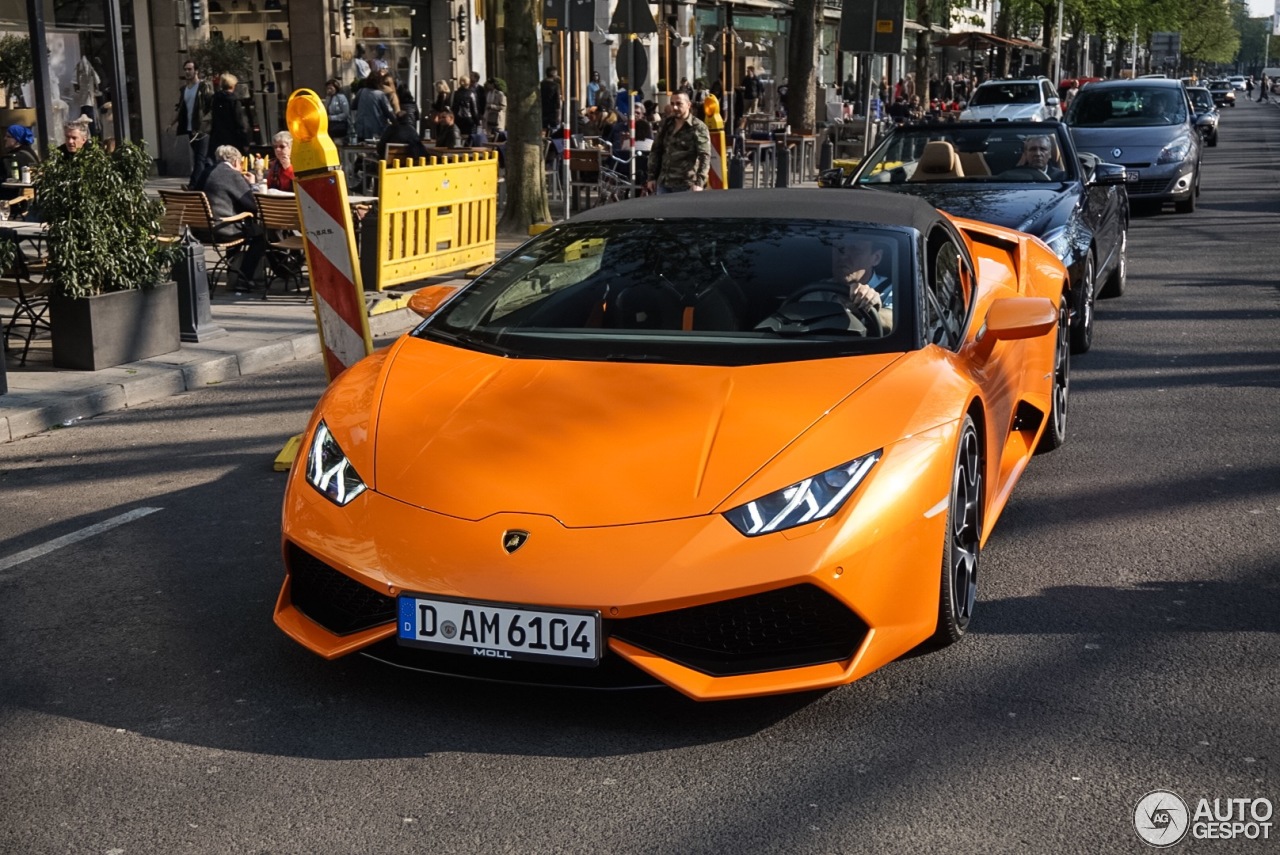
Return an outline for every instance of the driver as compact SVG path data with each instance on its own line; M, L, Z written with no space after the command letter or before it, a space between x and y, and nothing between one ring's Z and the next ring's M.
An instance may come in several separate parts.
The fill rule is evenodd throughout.
M886 334L891 330L893 321L893 288L888 279L876 273L874 268L880 263L884 252L873 240L857 235L847 235L836 239L832 247L832 283L848 288L847 308L853 316L873 312L878 316ZM823 299L819 295L813 299Z
M1045 174L1051 181L1061 181L1067 178L1065 170L1054 166L1056 148L1054 139L1049 135L1036 135L1024 138L1022 155L1018 163L1018 167L1035 169Z

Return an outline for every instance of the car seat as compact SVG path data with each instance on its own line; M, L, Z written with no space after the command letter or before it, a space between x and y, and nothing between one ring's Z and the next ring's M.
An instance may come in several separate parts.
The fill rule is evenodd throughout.
M950 142L935 140L926 144L918 162L917 167L910 180L911 182L942 180L965 177L965 173L954 148Z

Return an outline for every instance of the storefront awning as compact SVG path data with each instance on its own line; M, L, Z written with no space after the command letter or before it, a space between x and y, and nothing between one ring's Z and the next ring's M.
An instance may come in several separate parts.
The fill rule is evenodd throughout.
M1021 39L1001 37L995 34L982 32L956 32L935 41L935 46L966 48L973 50L1008 47L1026 50L1043 51L1044 47L1034 42Z

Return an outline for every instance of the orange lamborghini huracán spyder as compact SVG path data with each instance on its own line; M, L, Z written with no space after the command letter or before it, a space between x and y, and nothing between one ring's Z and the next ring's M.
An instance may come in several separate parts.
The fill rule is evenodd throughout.
M405 667L498 680L610 687L665 684L696 699L720 699L830 687L853 681L924 643L947 644L964 635L974 612L981 550L1033 451L1056 448L1065 438L1069 356L1064 267L1041 242L1018 232L944 215L918 199L875 193L840 194L795 189L751 193L750 212L734 193L674 194L614 204L588 212L533 239L461 289L435 285L413 298L424 320L413 332L343 373L324 394L311 419L284 498L282 545L287 572L274 621L300 644L329 659L357 652Z

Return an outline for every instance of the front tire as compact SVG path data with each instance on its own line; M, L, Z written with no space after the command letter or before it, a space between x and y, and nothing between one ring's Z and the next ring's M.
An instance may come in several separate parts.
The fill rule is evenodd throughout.
M934 647L943 647L958 641L967 631L975 605L982 524L983 490L983 456L977 430L971 417L966 415L962 423L955 457L942 560L938 624L931 641Z
M1089 350L1092 342L1096 293L1095 278L1095 265L1092 252L1086 257L1082 275L1075 289L1075 319L1071 322L1070 335L1071 353L1083 354Z

